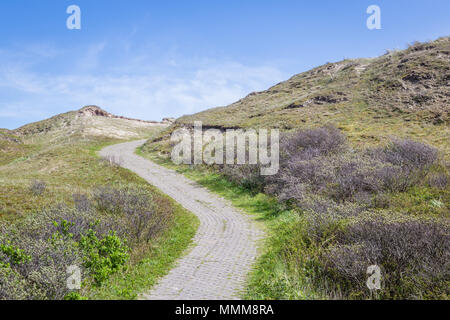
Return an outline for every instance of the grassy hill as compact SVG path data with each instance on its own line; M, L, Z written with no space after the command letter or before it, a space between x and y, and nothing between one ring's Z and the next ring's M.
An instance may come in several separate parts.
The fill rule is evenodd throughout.
M150 133L157 131L156 129L166 127L167 123L152 121L146 121L117 116L109 113L96 106L86 106L77 111L72 111L57 115L51 118L37 122L25 125L10 132L13 134L26 138L35 139L44 138L46 142L61 138L65 139L70 136L81 136L108 137L122 139L134 139L146 136Z
M200 120L206 126L227 128L231 127L276 128L287 130L333 124L344 132L355 145L386 143L390 135L414 138L440 147L448 158L450 150L447 142L450 136L449 122L450 100L450 37L445 37L428 43L416 43L401 51L390 51L379 58L347 60L327 64L297 75L262 92L255 92L229 106L210 109L196 114L181 117L175 122L179 125L190 124L195 120Z
M14 130L1 130L0 135L0 181L2 188L0 207L0 215L7 215L25 213L49 202L68 200L75 190L82 192L96 184L110 183L115 174L117 182L126 181L117 174L123 172L119 169L109 170L103 170L104 165L96 157L96 151L102 146L113 143L132 139L147 138L155 135L167 125L162 123L141 121L116 117L97 107L89 106L79 110L57 115L49 119L29 124ZM46 197L42 197L39 201L29 201L28 196L29 186L33 180L44 180L47 184L47 190Z

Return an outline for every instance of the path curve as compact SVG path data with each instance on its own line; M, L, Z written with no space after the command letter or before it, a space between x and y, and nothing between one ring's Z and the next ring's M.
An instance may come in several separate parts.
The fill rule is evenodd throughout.
M131 170L174 199L184 207L198 216L200 224L194 240L195 245L186 255L179 259L175 267L153 287L150 292L142 294L141 299L158 300L204 300L239 299L239 295L244 288L246 278L257 256L257 245L263 234L251 218L233 208L227 201L172 170L165 168L135 154L135 149L146 141L141 140L108 146L100 152L100 156L108 158L114 157L121 166Z

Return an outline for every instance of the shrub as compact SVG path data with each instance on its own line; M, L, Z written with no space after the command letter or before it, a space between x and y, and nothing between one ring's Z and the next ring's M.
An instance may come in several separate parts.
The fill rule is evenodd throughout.
M30 241L28 238L25 243L21 243L24 249L32 256L32 261L17 268L17 270L27 281L27 285L35 288L30 298L33 299L38 299L61 300L69 291L66 282L68 276L66 272L68 266L75 265L81 266L81 254L73 241L62 240L56 241ZM37 296L35 292L39 293Z
M123 208L125 198L124 196L124 192L114 188L108 187L97 187L93 192L93 200L95 204L97 209L106 213L111 214L117 215L121 213L121 208Z
M23 284L25 291L21 293L26 295L26 299L63 299L70 291L66 286L67 275L66 271L67 267L72 265L85 266L85 278L90 275L97 275L97 269L91 268L90 264L83 265L91 259L85 259L92 254L80 243L92 229L87 228L101 225L95 222L95 218L89 218L93 213L80 213L63 206L35 215L18 224L3 229L0 235L0 240L3 244L1 252L7 257L8 267L10 264L9 282ZM107 252L102 252L103 259L111 259L109 254L110 244L108 236L102 236L98 241ZM117 271L117 259L113 258L113 271ZM112 249L113 257L115 257L115 253Z
M391 204L391 199L389 195L385 193L377 193L372 199L372 206L375 208L380 208L384 209L388 208Z
M24 250L17 248L12 245L10 241L6 240L6 243L2 244L0 244L0 252L5 258L1 259L0 261L0 265L3 265L8 266L12 264L13 265L19 265L25 263L31 259L31 257L25 254Z
M420 182L419 175L410 169L409 168L389 165L386 165L382 167L377 169L373 174L378 180L381 184L380 190L394 192L404 192L413 185Z
M75 206L75 208L79 211L83 212L87 212L91 210L92 205L91 202L87 196L88 195L82 194L73 194L73 198Z
M30 295L28 288L27 290L26 282L23 278L9 267L0 265L0 300L26 300Z
M66 241L45 240L29 237L11 228L8 235L10 243L8 246L14 246L13 250L21 256L20 263L11 263L8 271L8 282L14 286L20 286L20 292L15 289L8 294L21 294L20 299L62 299L68 291L66 284L66 267L70 265L81 263L80 256L73 244ZM2 233L1 237L6 236Z
M368 266L376 264L383 269L383 288L380 292L380 298L408 299L429 298L443 298L448 296L449 290L447 285L450 278L450 251L449 230L447 225L437 222L406 221L402 222L387 222L381 219L362 221L352 224L344 231L339 231L336 235L336 244L331 247L323 257L325 267L324 275L337 287L349 297L368 297L368 291L365 285L367 278L366 270Z
M131 244L135 244L141 242L148 242L168 226L172 218L169 211L163 211L157 212L151 194L143 190L139 190L135 188L123 188L117 189L106 187L100 187L95 190L93 196L93 202L96 209L110 214L119 217L121 229L117 231L119 235L126 237Z
M372 194L381 191L383 188L382 182L375 173L383 169L382 164L369 158L357 155L351 155L349 156L343 156L337 159L335 167L333 168L334 174L330 176L330 180L328 182L328 192L331 197L337 201L343 201L353 199L358 194L367 193Z
M398 166L404 166L417 169L423 169L429 167L436 162L438 153L436 148L429 146L425 144L407 139L402 139L394 138L388 146L378 154L383 160Z
M80 300L88 300L88 298L83 296L77 292L71 292L65 296L64 299L65 300L71 301Z
M373 194L377 193L385 189L385 180L380 173L383 169L383 163L357 154L348 153L325 156L319 156L310 160L299 160L294 156L292 160L287 161L285 166L281 169L279 174L270 178L271 184L276 184L275 193L281 200L290 200L301 201L305 194L311 193L320 194L336 201L341 202L349 200L356 201L368 202Z
M318 213L310 211L306 213L305 217L306 221L306 235L308 236L308 240L320 245L325 242L330 240L334 235L337 230L341 228L345 220L343 218L340 214L329 210Z
M352 201L369 204L375 194L387 192L403 192L407 190L413 185L420 183L427 174L430 166L436 162L437 154L435 149L424 144L408 140L394 139L392 143L385 148L368 149L362 152L349 150L343 137L330 129L316 129L291 135L283 143L281 152L283 158L279 173L266 179L267 190L272 192L278 196L280 200L299 202L309 193L321 194L339 202ZM303 144L301 138L306 139ZM325 147L330 147L329 152Z
M367 267L377 263L384 271L384 288L379 298L448 298L449 260L448 225L443 223L414 221L390 222L381 219L373 220L363 220L364 213L385 214L389 216L398 216L397 212L388 212L383 209L400 207L404 203L412 204L405 207L409 213L438 213L445 210L441 192L439 196L424 194L426 187L418 188L420 196L413 195L413 190L426 183L435 188L444 189L449 185L447 172L435 172L438 156L437 150L425 144L406 139L393 139L386 147L357 150L350 149L345 136L333 127L303 130L282 136L280 147L280 170L275 176L261 177L258 166L223 166L220 171L234 182L252 190L261 191L274 195L288 207L298 209L300 216L298 225L288 227L289 235L282 247L282 259L286 264L294 263L291 270L300 270L312 279L319 290L323 290L332 297L369 298L370 294L366 287Z
M367 209L367 205L362 205L358 203L346 202L348 203L339 203L327 198L322 196L313 195L309 195L303 198L300 202L297 203L300 208L305 212L308 212L312 214L321 215L333 214L334 215L341 218L349 218L354 217L358 215Z
M246 164L244 165L223 165L220 170L223 174L229 178L229 180L250 190L258 192L263 191L264 187L266 183L266 178L260 174L261 170L261 165L252 165Z
M296 155L300 159L308 160L320 155L324 155L341 152L347 148L347 144L346 137L336 128L332 126L324 126L326 127L298 131L294 133L284 136L280 144L280 152L282 156L282 159L288 159Z
M108 187L97 187L93 193L93 201L96 208L101 211L111 214L120 214L129 209L134 210L140 208L152 208L152 196L147 192L143 190L131 187L114 188Z
M79 241L82 235L86 233L89 229L94 228L98 233L103 235L108 233L112 229L120 229L116 218L106 215L101 215L94 210L89 211L79 210L76 208L70 208L65 205L57 205L55 207L43 210L35 215L30 216L22 223L17 223L16 228L19 236L27 237L33 240L41 240L45 241L55 236L59 237L68 238L75 241Z
M391 142L384 148L372 148L362 152L350 150L345 136L337 129L331 126L321 128L297 131L283 136L280 145L280 170L277 175L266 177L260 176L259 165L238 165L221 167L221 172L231 180L245 187L258 191L264 190L277 196L282 201L289 201L300 202L306 194L313 193L327 196L336 201L355 201L368 203L373 196L379 193L407 191L413 185L421 183L430 168L437 160L437 150L425 144L406 139L393 138ZM429 182L441 187L447 185L447 176L441 175L434 178Z
M449 183L449 179L448 175L444 172L440 172L432 175L428 178L428 183L431 187L435 188L442 189L442 190L448 187Z
M112 274L118 271L129 259L128 248L124 242L113 232L111 232L103 238L99 239L95 231L91 229L86 233L88 234L82 236L79 243L83 256L83 266L89 270L96 283L98 285L107 279Z

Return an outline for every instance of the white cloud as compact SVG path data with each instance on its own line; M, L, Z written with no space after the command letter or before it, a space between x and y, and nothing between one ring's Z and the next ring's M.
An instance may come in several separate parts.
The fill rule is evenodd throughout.
M129 69L126 61L121 61L120 69L101 66L100 54L106 55L105 43L93 47L74 64L83 67L67 74L49 73L38 72L19 63L0 67L0 91L9 91L8 99L0 99L0 118L15 117L29 120L37 115L50 115L78 108L90 104L96 104L113 113L137 118L157 120L167 116L177 117L186 114L194 113L208 108L230 104L251 92L262 90L282 80L286 76L281 72L272 66L247 66L237 62L206 59L191 61L177 57L171 57L162 64L149 65L143 64L140 73L136 61L143 63L151 59L137 56L130 60ZM102 67L106 70L103 74L98 71ZM166 61L177 61L168 65Z
M98 67L100 62L100 57L104 50L106 46L106 42L100 42L102 43L95 44L90 46L84 53L84 54L79 60L76 66L78 71L89 72L87 71L92 70Z

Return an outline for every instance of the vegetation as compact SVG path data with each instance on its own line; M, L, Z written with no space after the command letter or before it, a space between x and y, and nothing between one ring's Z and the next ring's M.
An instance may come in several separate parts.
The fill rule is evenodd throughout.
M259 262L250 282L247 297L261 299L312 298L322 297L335 298L370 298L372 294L366 287L367 267L375 264L383 268L383 290L378 292L376 297L385 299L448 298L448 293L449 213L450 194L448 186L448 169L438 161L438 150L425 144L405 139L393 139L388 145L363 149L353 149L343 134L335 128L329 126L316 129L302 130L284 135L280 144L280 172L274 176L264 177L259 175L259 166L226 165L213 168L185 168L180 170L213 190L229 196L235 204L260 214L259 218L267 222L271 232L266 251ZM250 201L251 195L258 195ZM147 145L144 150L148 150L151 145Z
M448 185L439 190L429 185L426 178L431 172L448 175L447 169L437 163L437 150L424 144L408 140L394 140L385 147L371 148L359 151L350 149L341 133L331 127L300 131L286 137L281 146L282 157L280 173L267 180L267 188L281 200L299 207L304 232L300 233L295 241L308 249L314 248L313 255L302 255L296 259L297 268L304 270L318 287L330 292L331 295L349 298L367 298L369 293L365 289L366 270L369 265L381 265L384 269L384 289L379 294L379 298L442 298L448 296L447 282L450 276L448 272L449 233L448 204L450 199ZM407 211L395 205L395 196L400 194L404 197L413 197L409 192L418 187L431 196L426 212L422 207L411 205Z
M151 137L140 153L158 162L175 169L225 197L263 222L269 233L263 253L250 277L245 297L251 299L305 299L328 298L357 299L448 299L450 283L449 264L449 212L450 196L448 162L450 152L448 137L450 38L446 37L427 43L414 43L407 50L390 52L378 58L349 60L328 64L298 75L263 92L254 93L227 107L216 108L178 119L167 131L153 124L115 117L94 106L61 115L11 131L0 129L0 220L0 298L37 299L134 298L163 275L188 244L195 231L196 220L134 174L96 157L96 151L107 144L138 138ZM203 122L203 128L282 128L280 172L272 177L259 176L259 166L176 166L168 161L171 132L179 127L190 127L195 119ZM81 265L85 276L82 290L69 292L63 283L66 265ZM382 289L371 293L366 286L367 267L375 264L382 268Z
M199 223L198 219L179 205L171 202L173 209L173 220L171 224L160 236L153 239L147 250L142 253L135 263L118 273L113 274L108 280L103 283L101 287L90 287L88 295L90 299L136 299L138 295L147 291L155 284L158 279L167 274L176 260L184 253L195 234Z

